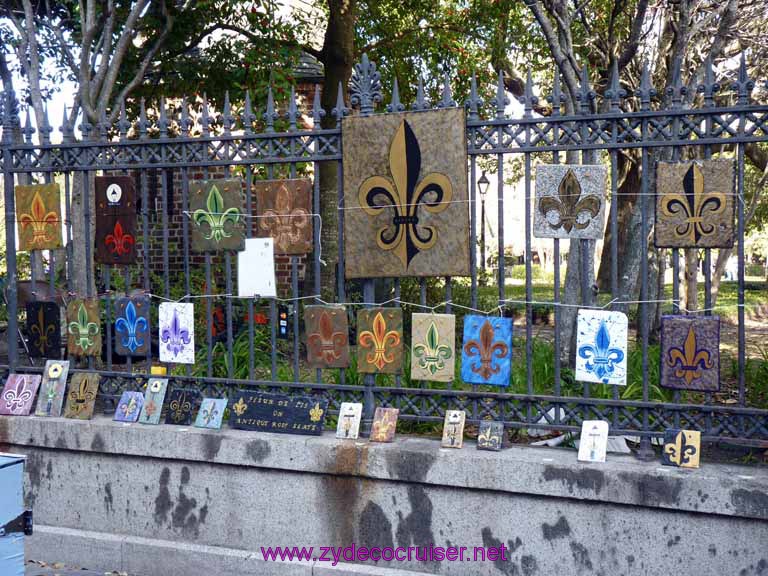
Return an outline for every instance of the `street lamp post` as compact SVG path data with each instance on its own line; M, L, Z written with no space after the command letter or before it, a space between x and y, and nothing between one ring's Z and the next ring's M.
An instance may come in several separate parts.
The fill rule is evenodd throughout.
M486 171L483 171L477 183L481 201L481 235L480 239L481 253L481 269L483 273L485 272L486 262L485 222L485 197L487 193L490 182L486 175Z

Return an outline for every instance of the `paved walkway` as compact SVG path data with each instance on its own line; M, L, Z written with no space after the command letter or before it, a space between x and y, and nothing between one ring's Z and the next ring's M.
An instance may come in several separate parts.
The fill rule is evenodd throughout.
M121 572L107 572L76 569L69 567L56 569L51 567L40 567L33 564L27 564L25 570L25 576L129 576L125 573Z

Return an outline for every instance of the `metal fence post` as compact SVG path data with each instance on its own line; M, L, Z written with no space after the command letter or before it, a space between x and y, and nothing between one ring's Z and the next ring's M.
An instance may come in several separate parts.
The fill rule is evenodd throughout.
M18 361L17 355L18 349L17 286L15 222L14 176L12 170L12 154L13 134L19 122L18 117L17 102L12 88L6 88L3 97L3 109L2 126L3 168L6 244L6 296L8 321L7 330L8 362L10 371L14 370Z

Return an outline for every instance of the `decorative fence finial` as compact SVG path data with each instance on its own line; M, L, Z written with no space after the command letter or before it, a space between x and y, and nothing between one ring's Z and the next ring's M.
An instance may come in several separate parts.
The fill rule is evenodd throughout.
M375 104L382 102L382 93L380 73L376 69L376 65L368 59L367 54L363 53L361 63L355 64L350 82L350 102L352 106L359 109L362 115L368 115L373 113Z
M338 87L337 96L337 102L335 106L332 111L333 116L337 119L337 126L340 126L342 118L349 113L349 108L345 107L343 86L340 80Z
M391 113L396 112L402 112L405 108L403 104L401 103L399 95L399 87L398 82L395 76L393 83L391 102L387 107L387 111Z

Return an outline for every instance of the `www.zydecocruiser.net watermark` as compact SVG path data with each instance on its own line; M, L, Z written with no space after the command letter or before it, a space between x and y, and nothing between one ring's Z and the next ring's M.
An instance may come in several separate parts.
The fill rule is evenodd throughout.
M266 561L300 561L329 562L334 566L342 562L365 562L369 561L402 562L440 562L445 560L450 562L481 561L507 561L509 548L503 545L496 547L445 547L432 545L415 547L370 547L353 545L346 547L261 547L262 559Z

